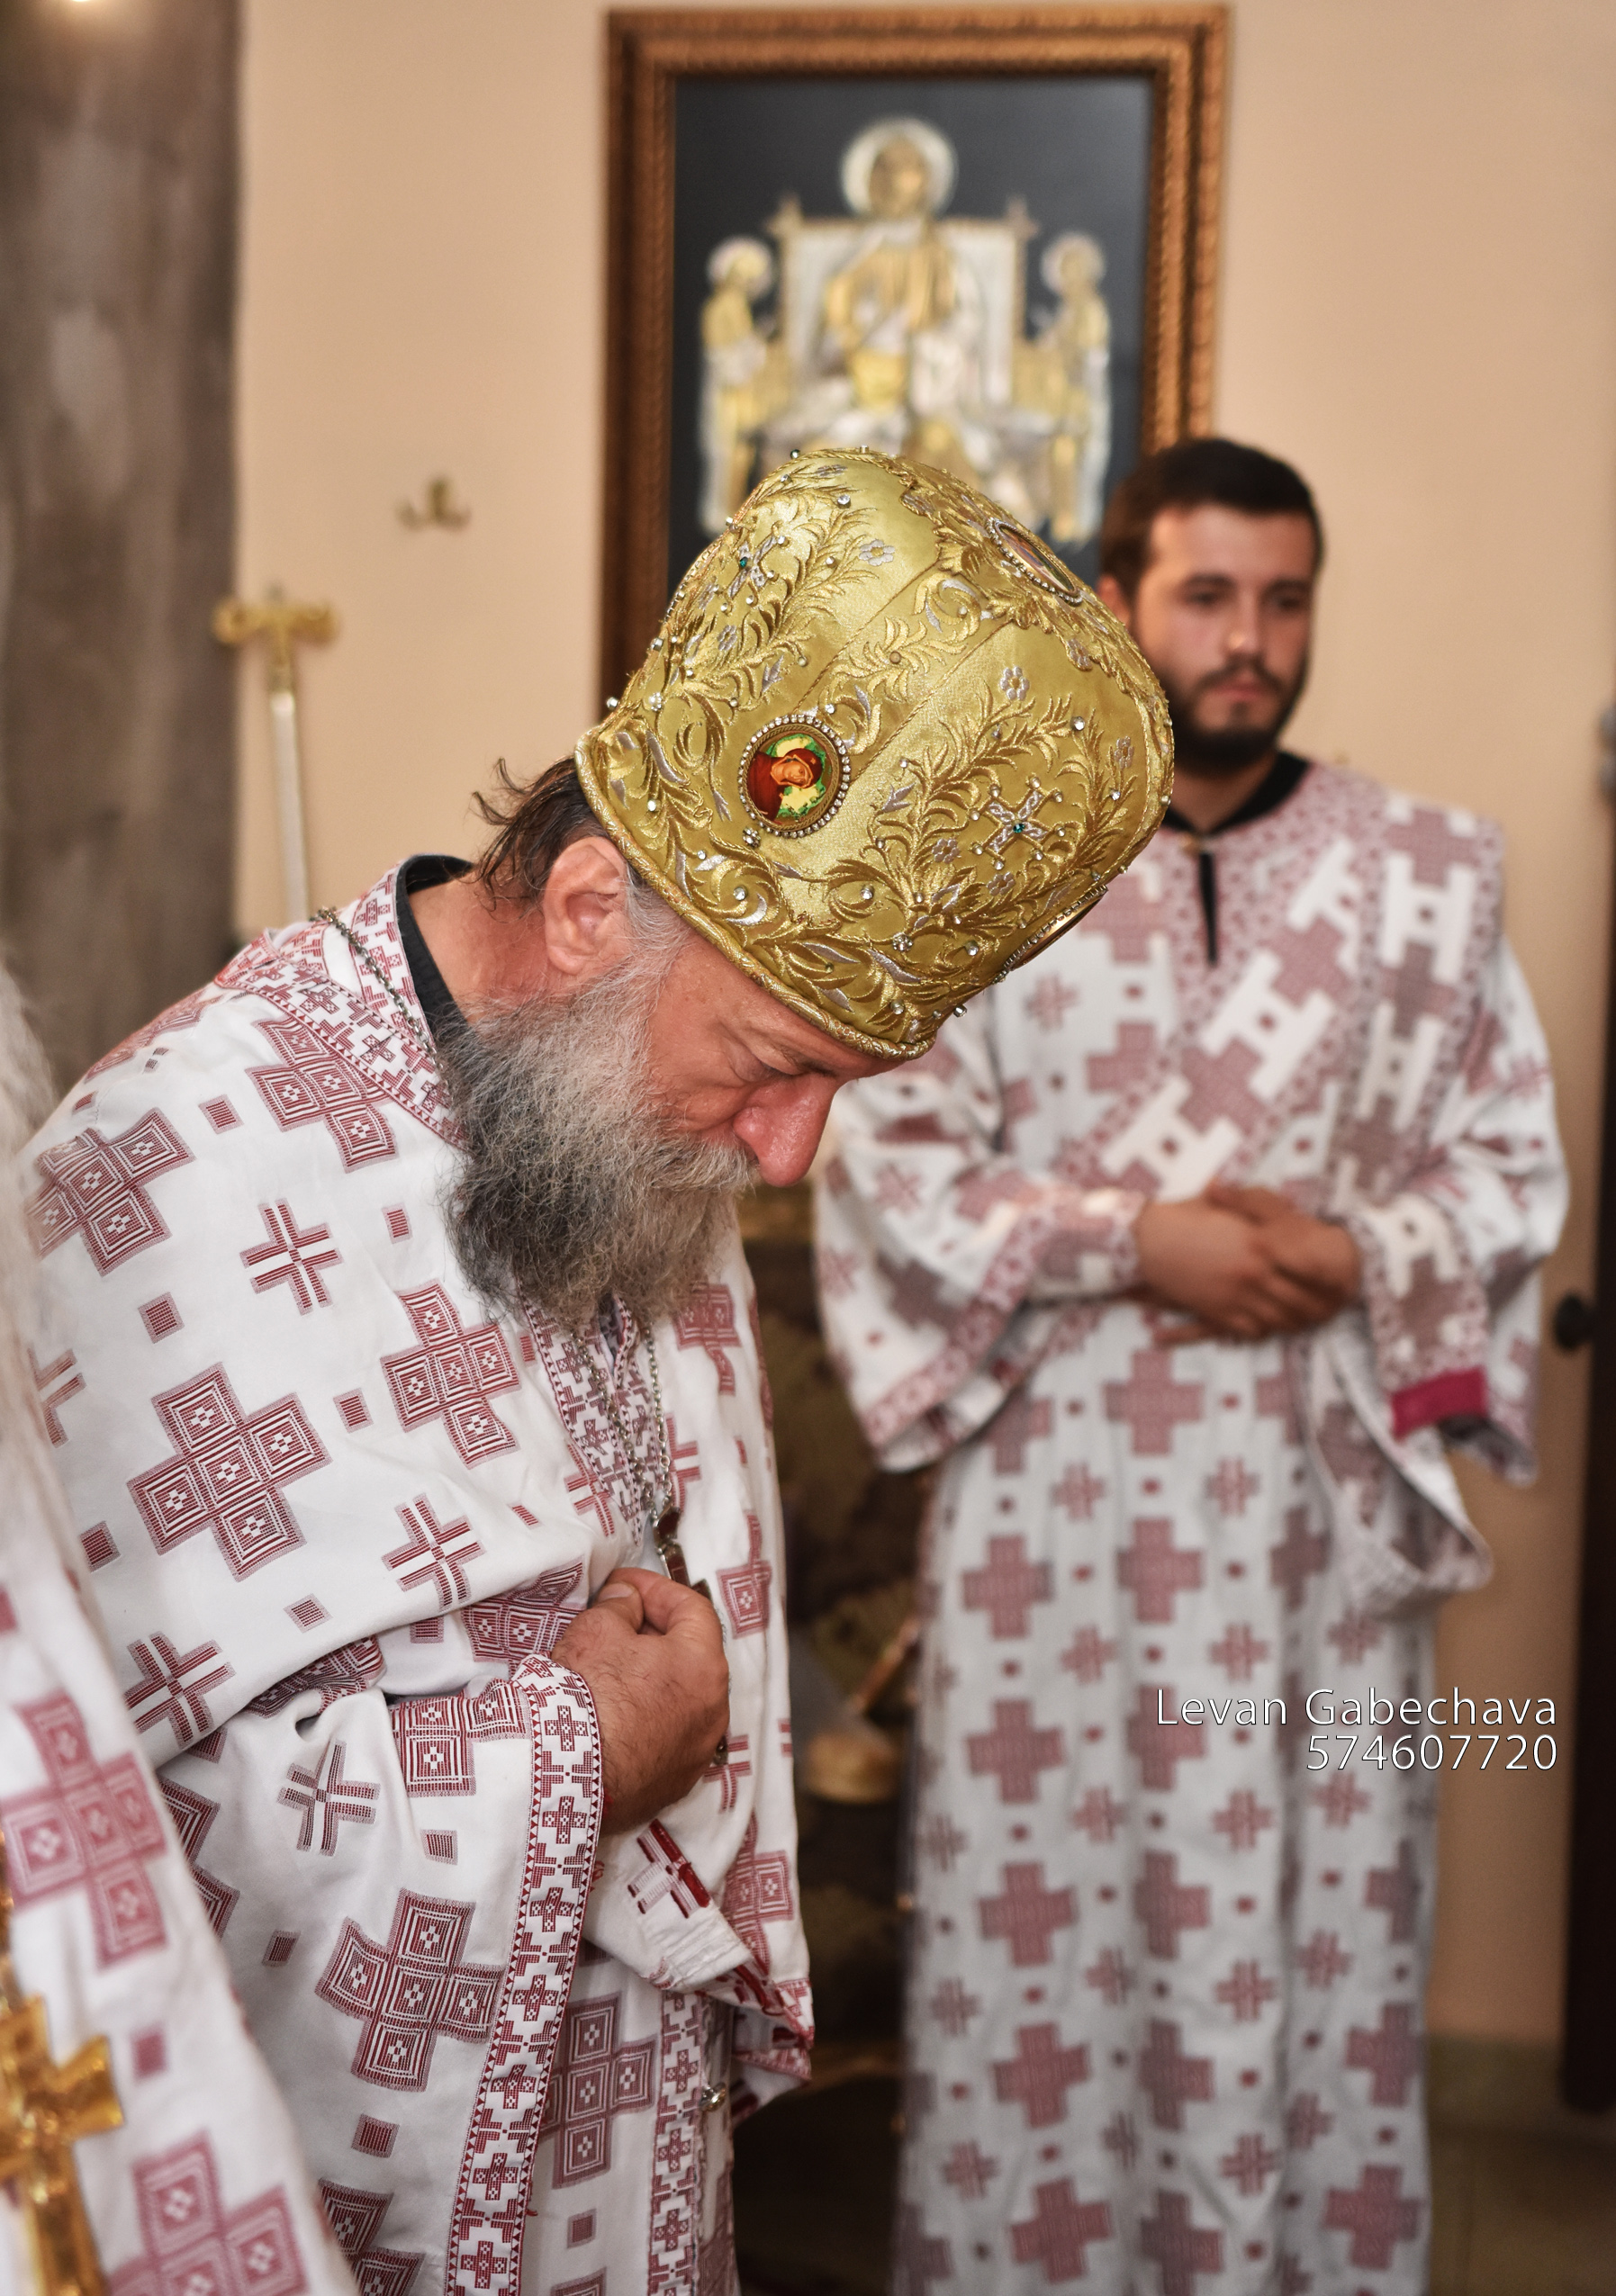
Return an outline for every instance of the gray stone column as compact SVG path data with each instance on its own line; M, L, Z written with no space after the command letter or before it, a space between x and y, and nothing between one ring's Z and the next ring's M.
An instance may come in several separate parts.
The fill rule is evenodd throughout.
M227 953L232 869L233 666L208 633L212 604L230 587L232 523L231 374L236 226L239 0L6 0L0 7L0 932L59 1080L65 1084L122 1036L210 976Z

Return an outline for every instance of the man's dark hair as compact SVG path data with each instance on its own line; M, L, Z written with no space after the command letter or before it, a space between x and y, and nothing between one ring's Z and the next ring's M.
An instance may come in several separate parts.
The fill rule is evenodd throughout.
M476 880L496 899L512 899L524 908L541 899L553 864L565 848L583 836L606 834L582 789L573 760L566 758L540 772L529 784L519 783L501 759L495 767L495 789L490 797L479 795L473 800L481 816L497 833L475 869Z
M1311 521L1315 541L1315 570L1325 555L1322 523L1310 489L1293 466L1259 450L1219 437L1182 440L1143 459L1113 491L1106 506L1100 537L1100 565L1131 602L1151 559L1151 532L1156 517L1167 509L1188 510L1211 503L1254 517L1300 515Z

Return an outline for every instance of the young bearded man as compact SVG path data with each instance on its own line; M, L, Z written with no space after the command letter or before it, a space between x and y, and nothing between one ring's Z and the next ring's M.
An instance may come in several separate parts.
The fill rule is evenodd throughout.
M1165 707L1127 638L1039 544L950 480L852 452L800 458L763 487L686 576L643 666L570 764L502 798L482 865L417 858L343 911L266 936L86 1077L32 1149L46 1313L36 1347L92 1602L228 1957L249 2023L292 2107L335 2230L365 2289L466 2295L730 2289L729 2118L803 2075L812 2026L796 1893L779 1510L753 1299L731 1209L738 1185L803 1176L838 1086L924 1052L944 1013L1083 912L1160 822L1169 781ZM89 1923L66 1845L47 1918ZM140 2273L131 2210L105 2263ZM227 2224L252 2195L222 2183ZM772 766L793 761L789 815Z
M1116 491L1103 529L1101 592L1156 671L1172 712L1177 782L1165 831L1079 929L949 1022L923 1063L855 1085L838 1105L817 1206L826 1327L873 1442L892 1468L941 1461L922 1575L924 1646L898 2286L1026 2291L1079 2274L1097 2291L1179 2291L1422 2290L1429 2226L1421 2023L1434 1891L1435 1780L1420 1766L1436 1602L1487 1571L1444 1452L1456 1446L1514 1477L1530 1474L1538 1265L1557 1238L1566 1197L1542 1033L1501 930L1498 833L1279 748L1305 674L1323 534L1308 489L1287 465L1229 441L1196 440L1150 458Z

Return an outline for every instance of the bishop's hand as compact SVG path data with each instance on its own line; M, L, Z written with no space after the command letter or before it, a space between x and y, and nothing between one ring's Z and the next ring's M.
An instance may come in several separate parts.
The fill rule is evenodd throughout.
M1276 1191L1214 1184L1199 1197L1176 1202L1149 1202L1133 1226L1143 1296L1154 1305L1187 1311L1191 1320L1162 1329L1158 1337L1169 1346L1214 1337L1250 1341L1322 1325L1359 1296L1361 1272L1356 1245L1344 1229L1304 1214Z
M610 1573L591 1606L560 1635L550 1655L585 1680L593 1698L600 1736L605 1791L609 1804L602 1829L604 1834L631 1831L683 1796L710 1762L728 1722L728 1672L718 1620L706 1597L653 1571L622 1568Z

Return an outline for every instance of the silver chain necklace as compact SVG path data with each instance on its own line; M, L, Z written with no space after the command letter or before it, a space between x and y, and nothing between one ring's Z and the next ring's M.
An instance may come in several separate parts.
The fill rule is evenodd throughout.
M649 1370L665 1499L660 1507L649 1475L583 1335L570 1335L627 1466L641 1505L644 1529L652 1533L659 1553L671 1577L684 1585L691 1581L677 1533L680 1511L653 1332L646 1327L644 1336ZM417 1043L441 1075L441 1066L432 1037L366 946L333 908L325 908L314 913L317 920L338 931L359 964L375 979ZM523 1310L534 1319L524 1293Z

